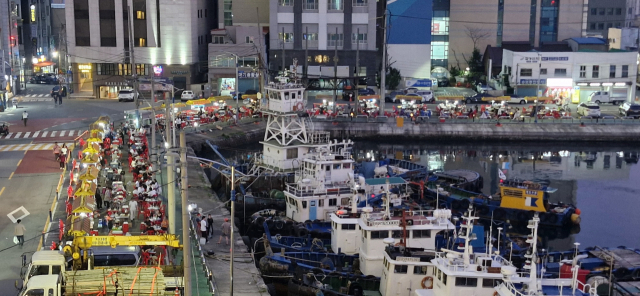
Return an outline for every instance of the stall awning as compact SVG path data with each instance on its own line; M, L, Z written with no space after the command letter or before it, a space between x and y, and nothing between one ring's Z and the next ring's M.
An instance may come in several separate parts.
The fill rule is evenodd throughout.
M52 66L50 65L54 65L57 63L50 61L44 61L42 62L38 62L40 63L33 64L33 66L41 67Z

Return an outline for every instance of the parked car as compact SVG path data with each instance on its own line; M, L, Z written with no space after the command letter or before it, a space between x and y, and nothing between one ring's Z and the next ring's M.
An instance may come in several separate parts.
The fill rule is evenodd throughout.
M195 98L195 95L193 91L189 90L184 90L181 95L181 101L185 101L192 100Z
M55 84L57 83L57 79L52 75L45 75L39 74L30 78L29 82L33 84Z
M397 91L393 91L385 97L385 102L389 102L394 103L399 102L399 100L396 100L396 96L401 95L405 95L405 91L401 90L395 90Z
M476 91L479 92L479 93L488 91L493 90L493 88L485 84L478 83L476 86Z
M440 87L448 87L449 85L449 79L445 77L441 77L437 78L437 86Z
M578 115L596 117L600 117L601 115L601 111L599 105L595 103L580 103L577 108L577 111Z
M636 118L640 117L640 105L638 104L632 104L628 102L626 102L619 106L619 111L620 115L625 116L631 116L635 118Z
M135 100L134 91L133 89L120 89L118 93L118 102L127 101L133 102Z
M621 104L627 99L623 98L610 97L610 92L606 91L598 91L591 93L589 96L589 102L598 104L605 103L611 103L615 105Z
M495 96L489 94L485 92L486 93L478 93L472 96L469 96L465 98L465 102L468 104L475 103L489 103L491 102L491 98L494 98Z
M375 95L375 91L373 89L367 88L359 88L358 91L358 96L364 96L371 95Z

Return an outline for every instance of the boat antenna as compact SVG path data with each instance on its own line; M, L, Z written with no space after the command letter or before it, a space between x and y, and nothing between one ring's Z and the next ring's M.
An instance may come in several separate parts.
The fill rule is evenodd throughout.
M386 178L385 185L386 185L385 200L385 212L386 216L390 218L391 217L390 212L390 203L389 184L389 178Z
M526 242L530 244L530 248L525 255L526 260L525 264L524 269L530 269L530 284L527 289L529 294L539 293L540 289L539 283L537 279L537 249L538 225L540 221L538 212L535 212L533 217L528 223L527 228L531 229L531 233L527 239Z

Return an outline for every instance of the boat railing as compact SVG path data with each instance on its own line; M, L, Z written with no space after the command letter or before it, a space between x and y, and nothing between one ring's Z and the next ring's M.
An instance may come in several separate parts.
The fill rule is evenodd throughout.
M299 184L294 183L292 184L287 184L285 189L287 192L299 197L303 197L308 196L334 194L334 195L343 194L348 194L352 193L351 187L347 185L333 186L328 186L326 185L321 188L310 186L302 186Z
M319 131L313 131L315 132L308 133L308 142L311 144L325 144L329 143L330 139L330 134L329 132Z

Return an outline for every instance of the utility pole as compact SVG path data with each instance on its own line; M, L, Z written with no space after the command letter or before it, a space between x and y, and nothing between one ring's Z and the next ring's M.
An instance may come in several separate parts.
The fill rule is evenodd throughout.
M382 47L383 45L382 66L381 76L380 91L380 106L379 115L382 116L384 115L385 102L386 96L386 65L387 59L386 55L387 23L387 11L385 6L385 12L383 18L384 25L383 26L383 40Z
M283 27L282 29L282 69L283 75L285 72L285 32Z
M13 40L11 38L13 31L12 16L11 1L7 1L8 9L8 24L9 46L10 59L9 60L10 64L9 81L7 82L10 87L10 92L14 93L14 96L16 95L14 92L13 79L13 69L14 63L13 58L13 41L17 42L15 39ZM6 66L3 60L3 67L7 67ZM3 55L4 57L4 53L3 51Z
M165 142L166 140L165 148L169 148L174 146L172 145L174 145L171 140L171 131L174 125L171 115L172 111L172 107L171 102L170 102L168 97L165 97ZM172 87L172 91L171 93L173 97L173 84Z
M153 112L152 111L153 116L152 123L152 136L151 143L152 141L151 148L151 162L154 164L158 157L157 155L156 132L157 119L155 115L155 111L154 106L149 103L150 106ZM155 102L154 81L153 73L151 76L151 90L152 96Z
M230 224L231 222L230 237L231 242L230 251L230 295L233 296L233 287L234 282L233 278L234 272L234 247L235 243L234 239L235 217L235 201L236 197L235 190L235 167L231 165L231 200L230 198L231 204L231 219Z
M140 104L139 100L138 89L137 72L134 55L134 46L133 21L133 12L131 6L128 6L127 10L128 18L129 41L130 45L129 49L130 51L130 59L132 75L134 90L134 97L136 109L138 109Z
M64 42L65 49L64 50L65 54L64 65L65 85L66 84L67 93L70 97L69 83L68 68L69 70L68 59L69 55L68 54L68 44L66 36L66 27L63 23L62 27Z
M234 113L236 114L236 118L238 117L237 113L239 113L239 102L241 98L239 92L239 84L238 65L238 55L236 54L234 54L235 58L235 78L234 91L237 98L236 101L236 109Z
M176 234L175 203L175 193L176 183L175 171L176 167L175 162L175 153L170 152L165 155L167 162L167 199L168 203L167 208L167 213L169 225L169 234Z
M259 21L259 9L260 8L256 7L257 18L258 22L258 42L259 46L258 48L259 70L259 81L260 85L259 88L259 92L263 92L264 81L264 77L263 73L264 71L263 64L264 62L262 54L263 47L262 44L262 30L261 25Z
M356 104L359 104L357 103L358 99L357 95L358 93L357 87L359 84L359 28L357 29L356 42L356 61L355 76L354 74L355 78L356 76L354 85L356 89L354 95L356 99Z
M181 168L181 196L182 218L183 257L184 277L184 295L192 295L191 278L192 267L191 243L189 228L190 224L188 206L188 180L187 176L186 139L184 131L180 132L180 144L181 148L180 152Z
M304 64L304 68L303 72L305 83L308 83L308 37L309 39L308 31L308 27L305 27L305 51ZM306 91L305 94L306 96Z
M334 81L333 100L332 112L336 113L337 93L337 86L338 84L337 73L338 53L337 55L338 39L338 29L336 26L335 40L334 55L333 59L334 63Z

